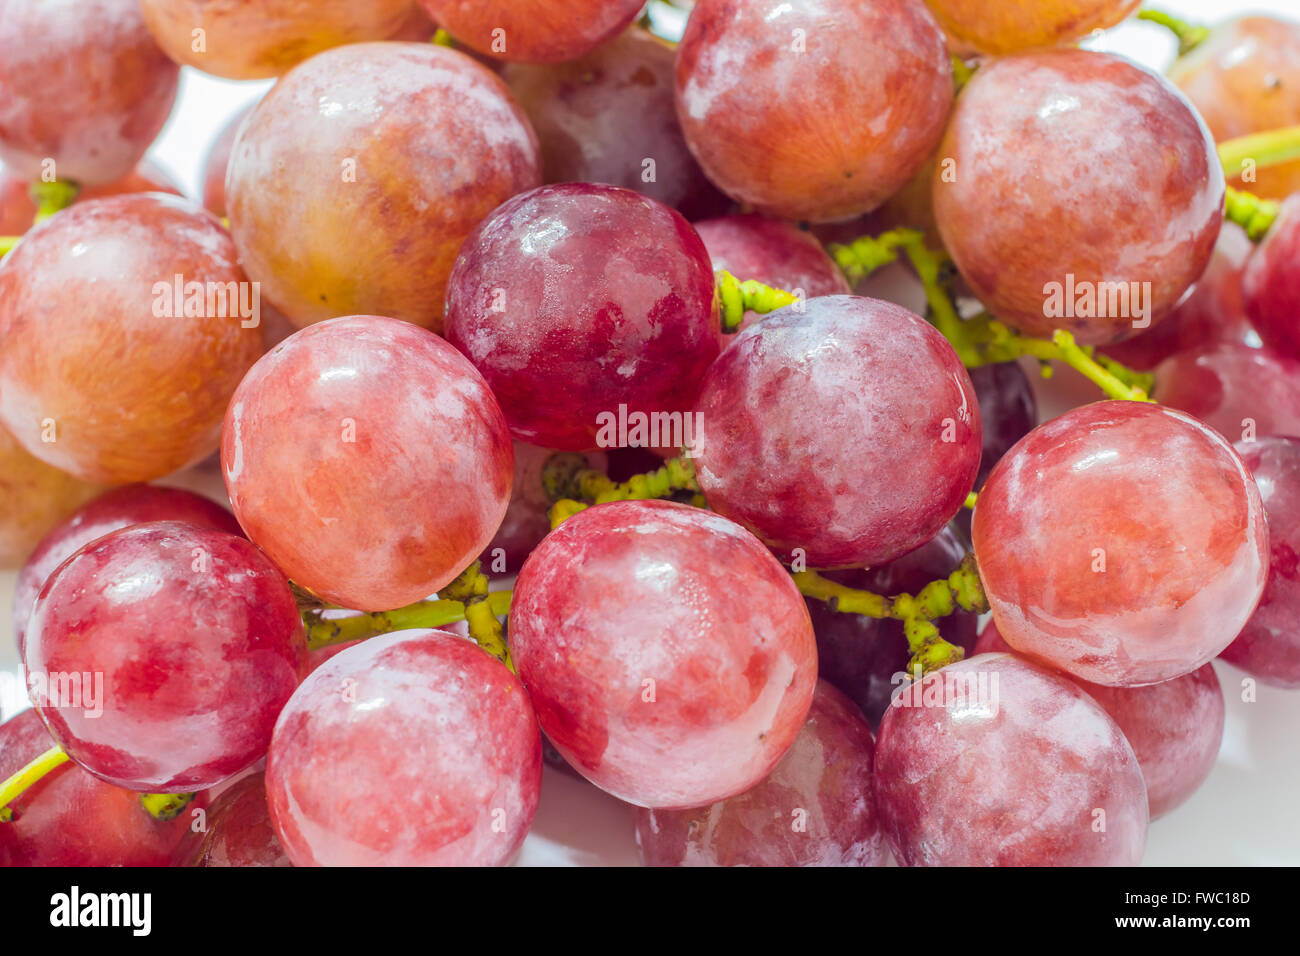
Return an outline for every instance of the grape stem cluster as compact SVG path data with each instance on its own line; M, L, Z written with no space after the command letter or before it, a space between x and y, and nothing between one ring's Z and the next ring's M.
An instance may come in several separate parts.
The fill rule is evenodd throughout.
M1206 40L1211 32L1207 26L1191 24L1163 11L1147 8L1138 13L1138 19L1156 23L1169 29L1175 36L1179 44L1179 55L1186 55Z
M742 323L747 312L766 314L800 302L801 298L792 293L766 285L754 280L740 281L727 270L716 270L715 275L717 294L719 302L722 328L726 333L735 332Z
M602 471L590 468L582 454L558 453L546 461L542 475L543 488L553 504L550 510L551 527L555 528L569 517L595 504L617 501L663 499L682 491L691 492L697 497L696 504L703 505L691 459L681 456L666 461L662 467L651 472L634 475L627 482L616 483Z
M80 188L76 183L66 181L42 182L38 181L29 188L30 195L37 209L33 222L34 227L70 205L77 198ZM21 236L0 236L0 258L8 254L21 239Z
M0 823L12 822L16 817L10 804L29 788L70 759L67 753L56 744L32 760L9 777L0 782ZM196 793L164 794L149 794L139 796L143 809L156 819L166 821L174 819L195 797Z

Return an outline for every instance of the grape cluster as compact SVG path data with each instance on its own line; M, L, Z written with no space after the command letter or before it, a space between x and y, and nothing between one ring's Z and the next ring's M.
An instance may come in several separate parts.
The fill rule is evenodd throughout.
M1300 23L1252 16L1206 30L1153 13L1183 44L1168 78L1077 42L1134 14L1137 0L696 0L680 36L658 36L641 0L291 0L216 5L189 0L77 0L0 0L0 561L17 570L13 625L32 706L0 725L0 865L240 866L507 865L521 854L552 763L635 808L627 834L650 866L1137 865L1154 820L1188 800L1213 769L1226 725L1218 658L1266 686L1300 687ZM267 95L219 131L194 200L144 157L174 107L181 65L232 80L275 78ZM1074 393L1032 383L1057 367Z

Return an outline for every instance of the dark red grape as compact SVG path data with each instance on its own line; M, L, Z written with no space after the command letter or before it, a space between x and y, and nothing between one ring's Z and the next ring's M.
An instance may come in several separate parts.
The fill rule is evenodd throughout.
M969 374L977 396L982 424L982 452L976 487L981 487L993 468L1009 450L1038 423L1037 404L1028 378L1018 363L999 363L972 368Z
M941 30L919 0L879 0L866 4L851 0L703 0L695 5L677 54L676 81L677 110L685 138L711 180L730 196L762 213L791 219L832 220L860 214L881 204L906 183L937 146L951 107L953 87L950 61Z
M623 800L640 806L674 809L700 806L742 793L765 778L796 737L806 717L816 681L816 645L806 609L789 575L756 539L734 523L703 510L658 500L601 504L566 520L536 548L518 576L510 618L510 650L545 732L562 756L590 781Z
M644 4L643 0L453 0L418 0L431 17L461 43L482 54L508 61L534 63L561 62L581 57L616 35L631 23Z
M1156 371L1153 395L1163 404L1192 414L1232 440L1272 434L1300 434L1300 361L1266 348L1253 348L1240 343L1228 342L1202 349L1178 353L1163 362Z
M698 405L705 439L695 453L699 484L713 509L750 529L789 562L803 555L809 567L871 566L892 560L933 538L955 514L973 485L980 458L981 426L975 391L952 347L931 325L905 309L883 301L849 296L828 296L777 311L741 334L710 369Z
M156 522L118 530L85 546L53 573L42 590L27 627L25 661L29 681L40 674L46 686L33 688L33 700L56 741L73 759L100 778L132 790L171 793L208 788L246 768L266 753L275 719L305 672L306 646L296 601L283 574L251 543L233 534L174 522ZM63 677L80 677L75 686Z
M247 776L223 792L206 810L205 827L197 833L191 832L173 855L172 864L176 866L205 867L286 867L292 865L280 844L271 822L267 799L264 774L258 773Z
M705 247L687 221L670 208L631 191L603 185L577 183L543 187L510 200L484 221L465 243L447 286L446 336L482 373L501 404L516 440L575 452L610 444L600 439L604 419L626 406L627 415L685 415L692 408L705 372L719 351L715 279Z

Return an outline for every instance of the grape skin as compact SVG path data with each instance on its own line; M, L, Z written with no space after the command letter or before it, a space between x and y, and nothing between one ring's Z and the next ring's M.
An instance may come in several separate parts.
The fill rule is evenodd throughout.
M510 646L518 671L534 702L543 731L570 765L597 786L636 806L673 809L700 806L744 792L765 777L798 735L813 696L817 666L814 634L802 598L782 566L745 529L706 511L668 502L636 501L598 505L566 520L533 551L518 577L510 619Z
M572 60L585 55L629 26L644 4L643 0L476 0L472 4L460 0L419 0L428 14L459 42L482 54L507 61L531 63L548 63Z
M1153 395L1160 403L1192 414L1233 441L1256 435L1300 434L1300 360L1281 355L1269 348L1254 348L1238 343L1228 342L1174 355L1156 368Z
M198 833L191 832L173 853L171 865L195 867L287 867L292 865L279 842L271 822L263 773L254 773L240 780L215 799L206 812L206 830Z
M1000 55L1038 48L1060 46L1080 39L1095 30L1104 29L1120 23L1140 6L1140 0L976 0L926 0L927 4L945 30L960 43L982 53Z
M1242 281L1246 312L1265 343L1291 358L1300 358L1300 264L1300 194L1286 200L1282 205L1277 218L1267 234L1247 263Z

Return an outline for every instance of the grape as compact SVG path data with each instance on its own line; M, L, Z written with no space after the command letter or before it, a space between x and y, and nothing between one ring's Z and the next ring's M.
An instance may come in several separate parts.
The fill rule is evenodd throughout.
M84 505L49 530L32 552L18 574L13 601L14 630L19 653L23 653L26 626L38 594L48 578L61 563L85 545L109 533L132 525L157 521L174 521L242 536L242 531L231 513L215 502L186 490L145 485L133 485L108 491Z
M1031 49L1064 45L1080 39L1093 31L1114 26L1134 12L1140 4L1141 0L970 0L924 0L945 30L958 41L979 52L1000 55Z
M1153 392L1161 403L1193 415L1232 440L1267 434L1300 434L1300 361L1280 355L1267 348L1253 348L1237 343L1224 343L1204 349L1179 353L1168 359L1157 368Z
M510 647L519 674L537 709L541 727L563 758L595 785L636 806L673 809L701 806L739 794L763 780L790 746L806 717L816 682L816 645L806 609L790 577L759 542L736 524L702 510L658 500L601 504L566 520L533 551L517 579L510 619Z
M787 222L751 215L736 215L696 222L695 227L706 248L715 270L726 270L742 281L753 280L808 298L849 293L850 287L842 272L813 235ZM740 327L744 328L761 318L757 313L748 312ZM729 334L724 337L724 347L735 339Z
M705 438L696 454L697 477L711 508L750 529L788 561L804 556L809 567L870 566L888 562L932 539L956 513L973 484L980 458L981 428L977 400L969 378L948 342L930 325L903 308L879 300L832 295L782 309L742 332L709 371L698 406Z
M290 71L255 108L236 139L227 173L226 198L232 231L244 265L274 305L299 326L348 314L386 315L440 330L446 280L461 244L477 224L506 198L541 182L536 135L503 82L464 54L431 44L366 43L325 51Z
M438 29L417 1L409 9L404 21L393 34L385 38L392 41L427 42L434 37Z
M1180 87L1204 119L1215 138L1220 141L1300 124L1300 25L1293 20L1264 16L1245 16L1232 19L1215 27L1207 40L1174 63L1169 72L1170 79ZM1300 159L1278 165L1251 169L1252 180L1243 182L1240 174L1233 176L1233 183L1263 197L1281 200L1300 189Z
M206 830L190 834L173 855L172 864L178 866L205 867L286 867L292 865L280 844L271 823L263 774L258 773L244 778L224 792L212 803L206 814Z
M28 182L9 172L0 163L0 235L21 235L31 227L38 210L30 195ZM84 188L77 193L76 201L140 192L162 192L180 196L181 190L168 174L147 159L141 161L131 173L114 183Z
M213 75L233 79L258 79L278 76L314 54L341 45L389 38L404 26L410 13L411 0L259 0L255 3L237 2L214 3L209 0L140 0L146 24L160 46L177 63L188 65ZM202 30L202 46L194 33Z
M1264 437L1255 442L1241 442L1235 446L1258 483L1269 526L1270 565L1268 579L1259 606L1242 631L1219 656L1267 684L1291 689L1300 688L1300 590L1300 512L1300 439L1283 437Z
M256 104L252 104L235 115L222 129L210 148L203 167L203 205L216 216L223 217L227 215L225 186L227 173L233 146L244 121L252 111Z
M113 483L151 480L197 462L216 449L224 408L242 375L261 353L261 333L252 326L256 292L248 288L231 239L215 220L189 201L159 194L137 194L80 202L31 231L0 266L0 421L32 455L86 480ZM174 290L180 282L204 284L204 296L177 295Z
M275 719L305 671L306 644L296 603L285 576L250 542L225 532L174 522L157 522L121 529L86 545L57 569L42 590L28 623L24 658L28 676L43 675L48 686L34 688L33 699L56 741L72 758L96 776L127 789L169 793L204 789L239 772L266 753ZM79 676L79 688L59 675Z
M644 0L476 0L472 4L460 0L418 0L431 17L460 42L480 53L508 61L532 63L550 63L576 59L591 51L629 26L644 4Z
M524 839L537 808L541 778L541 743L534 711L517 677L466 639L440 632L401 632L370 639L334 657L307 678L285 708L277 724L266 775L266 787L274 828L292 864L335 866L500 865L509 861Z
M676 58L677 111L687 141L709 178L732 198L765 214L800 220L834 220L860 214L880 205L907 182L938 144L951 107L953 88L950 61L940 29L919 0L877 0L866 4L851 0L702 0L694 7Z
M1225 342L1258 344L1258 338L1246 316L1243 288L1243 273L1255 247L1241 227L1225 220L1207 269L1190 293L1167 318L1150 330L1104 348L1104 353L1133 369L1150 370L1172 355Z
M980 656L943 667L905 690L885 714L878 737L874 770L876 800L885 832L897 861L904 866L1136 866L1144 851L1148 821L1146 788L1134 751L1113 719L1075 683L1010 653Z
M44 534L55 524L102 489L65 473L30 455L4 428L0 426L0 569L18 567L28 556Z
M540 140L545 183L600 182L636 190L682 212L688 219L720 212L728 201L709 183L688 149L677 121L673 97L673 47L640 29L631 29L577 61L550 65L508 64L500 73L529 116Z
M874 729L878 725L898 684L898 675L907 672L911 654L901 621L876 619L859 614L832 611L825 602L809 599L808 606L817 638L820 676L853 699ZM827 572L827 576L840 583L890 596L905 593L915 594L928 583L952 574L967 552L964 544L950 526L919 548L891 562L868 570ZM959 611L935 622L943 638L969 652L974 646L977 630L977 616Z
M1037 406L1029 379L1017 363L999 363L972 368L969 374L978 399L982 424L982 452L976 487L980 487L999 460L1026 434L1037 424Z
M137 0L4 0L0 5L0 157L21 180L33 183L48 173L89 186L111 183L130 174L168 118L177 92L178 68L158 48L146 29ZM53 159L52 169L43 165Z
M872 733L851 701L828 683L818 682L806 722L789 749L767 778L746 792L707 807L684 811L637 809L636 838L642 864L653 866L884 866L887 856L872 793Z
M140 794L102 781L70 761L45 774L9 805L14 815L10 822L0 823L0 866L166 866L175 846L184 838L192 819L189 809L204 806L202 795L175 819L165 822L152 817L141 804ZM0 726L0 780L6 779L55 745L35 710L24 710Z
M1078 408L1034 430L1004 457L981 490L973 522L973 540L981 577L1000 632L1011 646L1078 677L1108 686L1156 683L1194 671L1218 654L1237 635L1257 604L1267 575L1267 531L1258 488L1238 456L1221 436L1187 414L1149 403L1109 401Z
M246 532L292 580L332 603L365 611L388 610L421 600L448 584L482 552L501 523L510 496L513 459L506 422L486 384L463 357L434 334L390 318L360 316L332 320L293 335L257 363L232 397L223 435L222 465L232 508Z
M1220 683L1212 665L1207 663L1195 671L1162 683L1138 687L1108 687L1074 679L1075 683L1091 696L1117 723L1135 752L1146 785L1150 816L1153 821L1186 801L1206 779L1215 763L1224 734L1225 704ZM1004 642L991 620L981 633L975 649L976 654L1008 652L1014 650Z
M982 65L962 92L940 149L944 161L933 183L935 214L944 243L977 297L1004 322L1027 334L1049 336L1055 328L1068 329L1084 344L1102 344L1130 335L1141 321L1160 322L1207 267L1223 219L1224 179L1208 130L1178 92L1162 78L1114 55L1078 50L1061 50L1006 58Z
M502 406L516 440L574 452L611 444L602 438L604 418L626 405L628 415L681 415L691 410L705 372L719 351L714 278L705 247L689 224L676 212L637 193L609 186L577 183L549 186L513 198L486 219L466 242L448 283L446 334L485 377Z
M1292 357L1300 357L1300 218L1300 193L1285 201L1272 227L1246 265L1242 283L1246 313L1265 343Z

